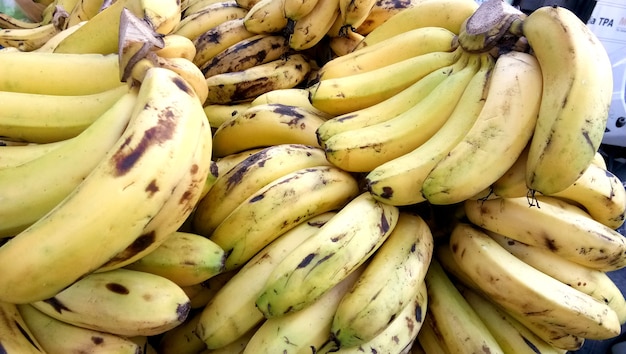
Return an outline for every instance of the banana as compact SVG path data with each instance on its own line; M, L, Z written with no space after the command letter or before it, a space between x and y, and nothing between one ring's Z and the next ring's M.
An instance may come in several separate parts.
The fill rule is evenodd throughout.
M218 179L224 176L228 171L251 155L252 155L266 148L264 147L262 148L257 148L245 150L241 152L236 153L227 155L223 157L216 158L215 162L217 166L219 173Z
M158 352L162 354L196 354L207 348L204 343L196 334L197 325L201 316L201 312L195 312L190 314L182 324L165 332L158 341L157 344Z
M575 289L536 269L515 257L486 234L471 224L461 223L455 227L450 236L450 246L456 261L485 294L496 303L509 311L528 317L528 321L549 327L555 327L560 331L590 339L607 339L617 336L620 332L620 324L616 312L607 305L596 300L590 296ZM549 343L540 333L535 333Z
M192 169L194 155L206 139L206 120L200 104L192 89L176 74L166 69L154 68L148 74L140 86L136 103L128 126L106 155L75 189L49 213L0 247L0 273L5 274L0 280L0 300L18 303L27 303L52 296L86 274L95 270L143 235L143 229L168 200L172 190ZM24 282L27 277L33 281Z
M148 336L160 334L181 324L186 318L190 310L189 299L179 286L164 277L148 273L124 269L117 269L106 272L89 274L50 298L32 302L30 305L49 316L61 321L85 328L125 336Z
M474 56L468 57L464 56L459 60L459 66L455 66L448 72L448 76L425 97L407 110L395 117L384 122L337 134L319 143L324 146L328 160L335 165L347 171L358 172L368 172L393 159L401 156L417 148L433 136L443 125L450 116L466 88L480 66L480 56Z
M212 129L217 129L226 121L246 110L251 106L249 102L240 102L242 103L222 104L208 104L204 105L204 110L206 117Z
M4 220L0 228L0 237L13 236L23 231L45 215L66 198L92 171L108 153L122 135L130 119L137 100L137 91L131 91L122 96L91 125L75 138L63 142L61 146L39 157L15 167L0 170L1 191L0 204L0 217Z
M231 20L225 21L201 34L193 40L196 50L196 55L193 61L204 73L212 58L229 47L241 41L255 36L255 33L248 31L244 25L243 18L236 18Z
M521 52L509 52L498 57L490 79L486 100L476 122L459 143L454 146L433 168L424 180L422 186L422 196L432 204L452 204L468 199L489 186L509 169L515 162L532 136L541 99L541 69L536 59L529 54Z
M17 306L18 310L24 321L45 352L50 354L59 353L72 353L87 352L97 354L104 354L113 352L123 354L134 354L141 352L142 348L136 343L125 337L113 334L80 327L58 320L38 310L29 304L22 304Z
M27 20L14 17L7 13L0 13L0 28L7 29L30 29L38 27L42 25L42 22L34 22Z
M224 172L202 200L197 204L193 219L193 229L197 232L208 237L228 215L250 196L269 183L287 174L301 169L319 166L330 165L321 149L306 145L296 144L281 144L268 147L250 156L229 170Z
M290 106L276 103L253 106L224 122L215 132L213 138L214 156L221 157L253 148L284 144L299 144L319 147L315 134L316 130L325 120L314 112L295 106Z
M42 46L61 30L53 22L33 28L23 29L0 29L0 46L9 47L13 47L26 52L36 50Z
M243 354L246 347L251 338L260 326L260 324L250 330L233 342L223 347L215 349L208 349L208 348L198 354Z
M365 36L397 13L414 5L422 1L423 0L377 0L364 21L357 27L355 32Z
M313 106L331 115L339 115L354 111L371 106L393 96L434 71L449 65L457 61L460 54L455 52L432 52L404 60L373 70L344 77L332 78L320 81L309 87Z
M183 58L192 61L196 54L196 49L193 41L186 37L178 34L171 33L163 36L163 48L157 48L154 52L158 57L165 58Z
M279 89L293 88L305 81L312 68L308 57L300 53L292 53L278 59L263 64L259 64L249 68L240 71L220 74L212 76L206 79L209 92L206 103L227 103L253 99L259 95L272 90Z
M450 354L450 351L446 348L440 333L437 333L430 312L426 312L424 320L417 337L416 342L423 351L423 354L445 354ZM416 353L414 348L411 354L422 354L419 350Z
M339 0L339 6L342 25L342 32L355 31L367 18L371 10L375 5L377 0Z
M284 0L284 9L285 17L293 21L297 21L305 16L310 13L318 6L319 0Z
M398 93L378 103L358 110L335 116L322 123L316 132L318 139L321 143L340 133L347 132L385 122L405 112L429 95L448 75L448 73L454 71L458 63L452 64L433 71Z
M55 95L68 95L73 96L97 93L123 85L119 80L118 55L84 54L63 54L39 52L21 52L8 52L0 54L0 91Z
M65 28L68 28L82 22L88 21L99 13L103 5L104 1L102 0L79 0L72 9L68 9L69 15L65 22Z
M355 50L346 55L337 57L323 65L319 72L319 80L324 80L348 76L381 68L408 59L429 53L438 52L450 52L456 49L453 43L454 33L446 29L438 27L424 27L408 31L389 38L376 44Z
M271 271L296 247L315 233L337 213L332 210L315 216L287 231L273 241L236 271L235 275L220 288L215 295L203 309L196 333L210 349L222 348L234 342L256 326L262 323L264 319L263 315L255 306L255 301Z
M260 0L236 0L239 6L248 10L249 10Z
M67 141L60 141L58 142L42 144L10 145L0 145L0 170L8 168L13 168L33 160L42 156L63 145Z
M269 91L259 95L250 102L251 106L266 104L281 104L299 107L314 111L317 114L328 119L330 116L322 112L315 109L311 104L309 100L309 91L304 88L295 88L278 89Z
M392 232L379 249L375 252L364 271L355 284L342 298L335 312L331 330L334 342L340 347L350 347L364 345L382 333L394 318L398 318L403 308L409 304L419 293L433 254L434 241L428 225L420 216L401 212L397 223Z
M568 260L554 253L540 247L529 245L523 243L490 231L486 230L484 232L492 238L508 251L521 260L542 272L576 289L593 297L599 301L608 305L617 313L620 323L626 323L626 301L623 295L612 279L603 271L592 269Z
M0 104L3 108L0 114L0 136L19 141L26 141L36 143L49 143L69 139L78 135L92 124L118 100L130 90L127 86L119 86L101 92L87 95L67 96L0 91Z
M480 352L497 353L504 353L485 323L458 290L437 259L433 259L426 275L425 280L428 296L428 311L432 318L433 330L440 335L445 346L450 353L476 353Z
M543 94L534 134L531 142L527 164L526 180L529 188L545 194L553 194L570 186L585 170L598 150L604 133L612 94L612 66L605 48L593 32L571 11L562 7L545 6L536 10L523 21L522 32L531 47L541 66L543 78Z
M595 220L613 229L618 229L624 222L626 214L626 190L623 183L617 176L607 169L592 163L587 167L583 173L573 184L561 191L549 195L551 196L561 198L573 203L581 205L590 215Z
M623 236L616 231L594 220L583 210L576 206L554 197L542 196L536 196L534 201L525 197L509 198L500 198L482 201L465 201L464 206L465 214L472 223L480 227L503 235L518 241L547 249L569 260L597 270L608 271L622 268L626 263L625 253L626 243Z
M362 273L365 266L362 265L347 276L337 284L332 287L308 306L298 311L287 314L283 316L268 319L261 325L250 339L243 353L247 354L262 353L301 353L318 352L315 348L319 348L328 341L333 316L340 301L354 284Z
M298 311L308 306L364 263L385 241L396 225L400 211L396 207L380 203L373 199L369 193L364 192L352 199L330 220L316 233L302 243L286 256L282 260L270 274L256 301L257 308L269 319Z
M243 18L248 11L240 6L233 0L222 0L222 1L211 4L193 13L189 14L183 18L171 33L185 37L192 41L209 31L225 22Z
M56 46L54 53L97 53L104 54L119 53L120 18L122 11L126 9L144 21L159 34L166 34L171 32L180 21L181 15L179 2L175 0L164 1L160 0L123 0L115 2L99 12L84 25L68 36Z
M247 29L249 31L256 34L267 33L277 33L284 30L288 23L288 18L286 17L284 8L285 0L259 0L249 9L247 14L244 17L244 25Z
M361 41L363 40L364 36L358 33L353 31L349 31L345 36L331 36L328 44L333 53L335 57L338 57L346 55L352 52Z
M220 273L199 284L185 287L181 287L189 297L192 311L195 311L204 308L224 284L233 277L236 271L229 271Z
M231 270L241 266L265 246L283 233L313 216L342 207L358 193L357 181L351 175L332 166L320 166L301 169L278 178L257 191L249 197L230 213L211 234L210 239L222 247L226 253L225 270ZM283 203L288 204L289 208L282 207Z
M8 302L0 301L0 347L4 353L11 354L40 354L44 353L44 349L38 341L20 313L16 305Z
M417 294L405 304L398 315L392 319L384 330L372 339L367 342L357 346L347 347L340 347L336 349L329 347L323 348L327 350L318 351L318 353L329 353L356 354L365 352L376 353L409 353L415 342L424 322L424 318L428 304L428 298L426 286L423 281Z
M225 1L223 0L189 0L181 2L181 8L182 12L181 14L182 18L181 21L186 17L190 16L197 12L202 11L206 7L218 3Z
M290 28L289 35L289 45L292 49L300 51L312 48L322 40L327 34L339 16L339 0L318 0L316 6L308 14L297 20L293 24Z
M514 197L520 197L529 195L529 190L526 184L525 174L526 172L526 164L530 144L527 145L517 159L501 177L494 181L492 185L488 187L487 195L491 196L507 198Z
M463 297L479 316L505 353L534 354L563 354L564 350L558 349L547 343L514 318L500 308L487 298L469 288L460 286L459 289Z
M48 39L45 43L38 48L32 51L37 52L46 52L50 53L55 51L54 50L58 44L71 34L88 22L86 21L82 21L66 28L60 31L56 34Z
M410 8L401 11L369 33L359 47L371 45L416 28L425 27L441 27L449 30L456 34L458 34L464 21L476 11L478 5L475 1L469 0L420 0Z
M278 35L260 34L243 40L227 48L210 59L204 67L203 73L206 78L210 77L214 75L243 70L278 59L285 55L289 50L288 40L284 36Z
M421 193L422 184L435 165L465 136L477 119L484 106L488 85L495 61L490 55L485 54L480 57L481 67L471 80L447 120L436 133L415 149L401 156L380 165L368 173L365 178L365 184L374 197L386 203L397 205L408 205L426 201Z
M225 254L223 249L207 238L193 233L176 231L170 236L156 249L134 262L123 267L127 269L146 272L161 276L170 280L182 287L198 284L222 272L224 265Z

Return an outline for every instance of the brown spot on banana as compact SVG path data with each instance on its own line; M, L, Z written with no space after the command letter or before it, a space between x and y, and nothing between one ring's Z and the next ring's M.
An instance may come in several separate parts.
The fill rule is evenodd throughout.
M143 234L138 237L123 251L119 253L102 266L105 267L113 265L123 261L130 258L149 247L149 246L155 242L155 238L156 236L154 231L150 231L149 233Z
M189 301L178 305L176 310L178 321L181 323L185 321L189 315L189 314L191 310L191 302Z
M311 262L317 255L316 253L310 253L298 264L297 268L304 268L308 266Z
M93 343L97 345L101 345L104 341L104 338L103 338L99 336L93 336L90 338L92 342Z
M172 80L177 87L182 91L186 93L190 96L195 97L196 95L194 90L193 89L186 81L179 77L174 77Z
M117 283L107 283L105 286L108 290L114 293L121 295L128 295L130 292L128 288L121 284Z
M53 297L42 301L46 303L51 306L54 310L60 314L64 311L68 312L72 312L69 308L55 297Z

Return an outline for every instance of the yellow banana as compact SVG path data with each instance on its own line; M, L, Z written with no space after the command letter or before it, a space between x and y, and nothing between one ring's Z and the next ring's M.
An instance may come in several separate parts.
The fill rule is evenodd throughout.
M563 7L544 6L534 11L523 22L522 31L540 64L543 77L543 93L536 126L531 143L527 165L526 181L529 188L545 194L553 194L570 186L585 170L597 152L605 130L612 93L612 66L605 48L593 32L571 11Z
M33 160L40 157L57 148L62 146L66 141L53 142L55 143L37 144L13 145L4 145L0 144L0 170L7 168L13 168Z
M71 27L79 23L89 20L98 14L102 8L104 1L102 0L79 0L72 9L67 9L69 15L65 22L65 28Z
M204 110L206 117L210 124L211 128L216 129L220 127L224 122L232 118L250 107L250 102L240 102L242 103L222 104L208 104L204 105Z
M201 34L197 37L193 39L194 44L196 48L196 55L193 61L202 71L205 71L211 60L218 54L229 47L241 41L255 36L255 33L251 32L246 29L242 18L236 18L231 20L225 21Z
M355 32L365 36L397 13L408 8L424 0L377 0L364 21L357 27Z
M284 8L285 0L259 0L249 9L247 14L244 17L244 25L249 31L256 34L267 33L276 33L281 31L287 26L288 18L286 17Z
M58 44L71 34L88 22L86 21L82 21L66 28L60 31L56 34L50 38L42 45L38 48L33 51L37 52L50 52L48 53L54 52L54 50Z
M200 312L192 312L182 324L165 332L158 341L157 347L160 354L187 354L198 353L207 348L204 343L196 334L196 330L201 314Z
M156 49L154 52L156 55L162 58L183 58L189 60L193 60L196 54L196 49L194 43L188 38L184 36L177 34L171 33L163 36L163 48Z
M28 326L15 304L6 302L0 301L0 347L6 354L42 354L43 348L34 335L32 331Z
M541 69L536 59L529 54L520 52L509 52L498 57L492 73L485 103L476 122L459 143L454 146L443 159L439 161L429 173L422 185L422 193L425 199L434 204L453 204L470 198L490 185L507 171L515 162L532 136L541 99Z
M366 20L371 10L374 6L377 0L339 0L339 6L342 25L342 31L354 31Z
M170 34L174 34L185 37L193 41L204 33L211 30L216 27L225 22L237 19L242 19L248 11L241 7L233 0L223 0L209 5L201 9L182 18L179 24L173 30Z
M450 351L448 351L442 338L441 339L441 334L436 332L435 329L431 314L427 312L423 323L416 339L416 342L423 351L423 352L418 351L413 350L410 354L450 354Z
M312 48L322 40L326 35L339 15L339 0L318 0L316 6L306 15L294 22L289 32L289 45L292 49L299 50L304 50Z
M0 46L7 47L13 47L26 52L38 49L59 32L60 30L53 22L33 28L23 29L0 29Z
M182 17L181 21L186 17L193 15L193 14L201 11L205 8L214 4L222 2L225 0L188 0L181 3Z
M308 14L314 9L318 6L319 0L285 0L284 7L285 17L293 21L297 21Z
M349 31L346 36L331 36L328 44L333 53L335 57L338 57L346 55L352 52L361 41L363 40L364 36L358 33L353 31Z

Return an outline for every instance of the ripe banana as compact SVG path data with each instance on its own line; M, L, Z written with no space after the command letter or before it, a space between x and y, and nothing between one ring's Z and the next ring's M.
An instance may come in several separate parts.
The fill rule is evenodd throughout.
M4 353L11 354L42 354L43 348L34 335L32 331L27 325L15 304L2 301L0 301L0 347Z
M475 1L469 0L421 0L413 5L412 7L404 10L390 18L368 34L360 46L368 46L385 40L394 36L416 28L425 27L441 27L449 30L458 35L463 22L476 11L478 5Z
M459 291L441 265L438 260L433 259L427 272L425 280L428 296L428 311L432 318L433 328L435 332L440 334L443 342L450 353L476 353L480 352L497 353L504 353L484 322Z
M482 228L495 232L524 243L544 248L574 262L584 265L593 269L608 271L619 269L626 265L626 242L623 236L616 231L594 220L583 210L576 206L554 197L542 196L535 196L535 200L530 200L526 197L508 198L500 198L482 201L465 201L464 206L465 215L472 223Z
M189 354L198 353L207 348L204 343L196 334L196 330L201 314L200 312L193 312L188 316L184 322L176 327L165 332L163 334L159 340L157 346L159 354Z
M254 154L266 148L264 147L262 148L256 148L247 150L237 153L227 155L223 157L217 157L215 162L217 166L219 173L218 179L223 177L229 170L244 160L249 156Z
M314 216L281 235L243 265L230 280L226 282L204 308L199 321L196 334L206 343L208 348L213 349L221 348L232 343L259 324L264 320L263 314L255 307L255 301L271 272L285 256L305 240L318 231L320 227L330 220L337 213L333 211Z
M366 18L357 28L355 32L365 36L397 13L414 5L422 1L423 0L377 0Z
M136 261L125 266L125 269L147 272L161 276L170 280L182 287L198 284L222 272L224 267L224 250L206 237L192 233L176 231L154 250Z
M500 177L485 191L487 193L478 193L481 194L485 194L489 197L501 197L505 198L526 196L530 194L530 191L527 186L525 177L526 173L526 164L530 144L528 144L511 167Z
M283 36L279 35L260 34L255 36L244 39L227 48L210 59L204 67L203 73L206 78L210 77L214 75L243 70L278 59L289 51L289 47L287 39Z
M314 112L321 117L327 119L331 118L330 115L318 110L314 107L312 105L309 99L309 91L303 88L293 87L295 88L277 89L266 92L259 95L250 102L250 106L254 106L264 104L284 104L284 105L300 107Z
M300 223L304 222L311 217L327 211L335 210L342 207L358 193L357 181L348 173L331 166L320 166L301 169L278 178L257 191L243 202L225 218L209 237L226 251L225 270L231 270L241 266L265 246L282 234ZM285 203L290 208L284 208Z
M111 148L117 143L126 128L138 99L136 90L132 90L121 97L93 123L80 134L74 138L63 142L61 146L39 157L15 167L0 170L0 218L4 220L0 226L0 237L13 236L23 231L45 215L66 198L92 171L108 153Z
M590 296L575 289L547 275L515 257L486 234L471 224L460 223L453 230L450 237L450 246L453 252L454 258L467 274L490 299L509 311L528 317L528 321L549 327L556 327L564 332L590 339L607 339L617 336L620 332L620 324L616 312L607 305L599 302ZM540 333L536 334L546 340Z
M59 142L40 144L12 145L4 145L0 144L0 170L8 168L13 168L38 158L63 145L67 141L59 141Z
M424 27L408 31L389 38L376 44L361 48L346 55L337 57L323 65L318 72L319 80L344 77L377 69L408 59L433 52L452 52L455 48L453 43L454 33L446 29L438 27Z
M623 295L612 279L605 272L589 268L568 260L550 251L540 247L528 245L485 229L485 233L492 238L508 251L524 262L562 282L576 289L593 297L599 301L608 305L616 312L621 323L626 323L626 301Z
M167 279L154 274L124 269L118 269L106 272L89 274L50 298L30 303L33 307L58 320L81 327L124 336L147 336L160 334L177 326L185 320L190 310L189 299L179 286Z
M426 312L424 320L417 337L416 342L423 351L423 353L413 350L411 354L450 354L450 351L446 348L440 333L436 333L432 317L432 315L428 312Z
M409 205L425 201L421 191L423 183L426 178L435 165L465 136L477 119L484 105L487 94L487 89L495 61L491 56L486 54L480 56L481 66L477 73L472 78L449 117L437 132L422 144L413 150L401 156L380 165L368 173L366 177L366 184L368 189L378 200L395 205Z
M268 319L261 325L250 339L243 353L248 354L262 353L266 354L275 353L304 353L313 352L317 353L319 348L328 341L333 316L338 305L343 297L355 283L362 273L365 265L358 268L335 285L308 306L298 311L286 314L286 315Z
M211 31L216 27L226 22L238 19L242 19L248 11L240 6L233 0L223 0L209 5L199 10L184 17L174 29L171 33L188 38L193 41L205 33Z
M339 5L342 28L341 32L351 31L355 31L366 19L377 0L339 0Z
M331 115L339 115L354 111L371 106L393 96L434 71L449 65L457 61L460 53L454 52L431 52L366 72L347 76L322 80L309 87L313 106Z
M145 226L167 201L173 188L188 174L196 150L202 147L206 132L202 127L207 126L201 104L191 88L176 74L166 69L154 68L148 74L140 86L136 103L128 126L107 154L73 192L51 211L28 228L0 247L0 273L4 274L0 281L0 300L18 303L25 303L48 298L99 267L141 236ZM90 248L98 252L89 252Z
M43 22L34 22L27 20L14 17L7 13L0 13L0 28L7 29L30 29L35 28L43 24Z
M330 347L322 348L327 350L318 351L318 353L327 353L356 354L365 352L376 353L408 353L416 339L418 334L421 330L428 305L428 298L426 285L423 281L416 296L410 299L403 307L401 311L396 317L392 319L384 330L371 340L358 346L333 348Z
M293 21L297 21L311 12L318 6L319 0L284 0L284 9L285 17Z
M59 27L53 23L49 23L34 28L22 29L12 29L0 28L0 46L7 47L13 47L25 52L36 50L42 46L60 31Z
M84 54L63 54L39 52L19 52L8 52L0 54L0 91L4 91L53 95L68 95L73 96L97 93L123 85L119 80L118 55Z
M181 20L199 11L201 11L206 7L212 5L216 3L222 2L225 0L182 0L181 3L181 11L182 11L181 15L182 19Z
M612 95L612 66L604 46L586 24L571 11L563 7L544 6L536 10L523 21L522 30L541 66L543 78L543 93L536 126L531 143L527 165L526 181L529 188L545 194L552 194L567 188L584 172L596 153L603 137Z
M235 341L223 347L215 349L206 349L199 354L243 354L246 347L251 338L260 326L260 324L250 330L240 337Z
M164 34L170 33L175 26L180 22L181 15L179 2L175 0L164 1L160 0L123 0L116 1L101 11L73 33L68 36L56 46L54 53L96 53L105 54L118 53L120 29L120 19L123 9L127 9L137 17L146 21L157 33Z
M564 350L558 349L547 343L510 315L496 305L488 298L467 287L459 286L459 289L463 297L479 316L505 353L534 354L563 354Z
M299 107L280 104L262 104L264 105L253 106L224 122L215 132L213 138L214 156L221 157L253 148L284 144L301 144L319 148L315 133L316 130L325 120L314 112Z
M395 117L384 122L337 134L322 142L328 160L335 165L347 171L358 172L368 172L385 163L406 154L422 145L436 133L451 115L466 88L480 66L480 56L467 57L462 55L458 66L453 67L446 78L425 97L407 110Z
M178 34L171 33L162 37L163 39L163 48L157 48L154 52L158 57L165 58L183 58L189 60L193 60L196 54L196 49L193 41L186 37Z
M65 9L68 11L69 15L65 22L65 28L71 27L79 23L87 21L96 16L98 12L100 12L104 2L103 0L78 0L72 9Z
M256 301L257 308L268 318L278 317L305 308L363 264L385 241L396 225L400 211L396 207L379 203L366 192L355 197L339 210L337 214L315 233L286 256L282 260L271 273Z
M292 53L278 59L263 64L259 64L244 70L222 74L214 75L206 79L209 92L206 103L227 103L253 99L259 95L272 90L279 89L293 88L305 81L312 68L308 57L300 53Z
M422 192L424 198L433 204L452 204L468 199L489 186L509 169L515 162L532 136L541 99L541 69L536 59L529 54L521 52L509 52L498 57L490 79L486 100L476 122L459 143L454 146L443 159L438 162L423 181Z
M322 144L333 136L343 132L347 132L385 122L405 112L412 107L425 98L447 77L449 72L456 71L455 68L459 66L458 62L433 71L398 93L376 104L354 111L332 117L323 123L317 130L318 141Z
M267 33L277 33L283 30L287 25L288 19L285 15L285 10L284 8L285 0L258 0L248 11L243 20L246 28L251 32L256 34Z
M216 129L220 126L226 121L232 118L238 114L244 111L250 107L250 102L243 102L239 103L219 104L205 104L203 108L207 119L212 129Z
M101 92L86 95L68 96L0 91L0 104L3 108L0 112L0 136L16 140L37 143L46 143L60 141L77 136L107 111L124 95L129 92L129 87L124 85L115 87Z
M17 306L20 314L33 335L40 344L44 352L49 353L63 353L86 352L97 354L104 354L113 352L123 354L134 354L141 352L142 348L131 340L122 336L100 331L97 331L81 327L58 320L40 311L29 304L22 304Z
M343 56L348 54L352 52L361 41L363 40L364 36L358 33L353 31L349 31L346 36L331 36L328 44L333 54L337 57Z
M54 52L54 50L58 44L71 34L88 22L86 21L82 21L64 29L60 31L56 34L50 38L42 45L38 48L33 51L37 52Z
M398 318L403 308L418 296L433 254L434 241L428 225L420 216L401 211L398 221L391 234L374 254L366 266L364 271L355 284L343 297L336 310L332 324L331 330L334 342L340 347L350 347L364 345L382 333L392 320Z
M297 144L279 144L270 146L256 153L251 155L228 171L224 171L206 195L196 206L193 218L193 229L197 232L208 237L229 214L251 195L269 183L287 174L301 169L319 166L330 165L321 149L307 145Z
M339 0L318 0L318 2L311 12L294 22L289 31L289 46L295 50L303 50L312 48L324 38L331 28L339 15Z

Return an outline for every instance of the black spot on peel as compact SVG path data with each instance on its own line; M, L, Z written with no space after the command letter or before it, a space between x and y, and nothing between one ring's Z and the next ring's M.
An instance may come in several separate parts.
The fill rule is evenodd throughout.
M186 81L179 77L174 77L173 80L174 84L182 91L186 93L191 96L195 96L195 92L194 91Z
M386 217L386 213L384 211L381 216L381 221L379 225L380 229L382 233L386 233L390 230L391 226L388 221Z
M191 310L191 304L190 302L186 302L186 303L178 305L176 310L177 316L178 321L182 323L186 320Z
M297 119L301 119L306 117L302 114L303 113L298 112L298 108L299 107L282 104L271 104L272 108L272 111L279 114L293 117Z
M131 292L128 288L121 284L117 283L107 283L105 286L108 290L114 293L121 295L127 295Z
M266 149L265 149L249 156L245 159L239 164L237 166L228 177L226 181L226 189L229 190L234 186L239 184L246 173L255 165L261 161L264 161L267 157L268 153Z
M90 338L93 344L94 343L96 345L101 345L104 341L105 340L101 337L97 336L93 336Z
M254 203L263 199L264 199L264 195L262 194L257 196L256 196L250 199L249 203Z
M541 354L541 351L536 347L533 342L529 340L524 336L522 336L522 338L524 342L534 353Z
M27 339L27 340L34 349L39 352L41 351L35 343L36 339L32 338L27 329L22 326L19 322L15 321L14 320L14 324L18 329L23 337ZM0 354L12 354L8 352L7 352L5 348L3 346L0 339Z
M148 185L145 190L149 198L155 194L159 191L159 188L155 179L153 179Z
M113 258L104 265L109 265L118 263L127 259L139 253L147 248L156 241L156 235L154 231L150 231L149 233L141 235L134 240L126 249L119 253Z
M52 307L57 313L62 314L63 311L70 312L72 312L68 307L56 298L54 297L47 299L43 300L44 303L46 303Z
M297 268L304 268L309 265L311 261L315 258L316 254L314 253L312 253L308 255L298 264Z
M130 146L131 137L129 137L115 153L113 157L115 168L114 172L116 176L122 176L129 172L147 151L151 147L172 139L176 126L177 115L173 107L167 107L159 113L157 123L152 127L144 131L139 143L134 147ZM150 105L147 105L142 109L147 110L153 109Z

